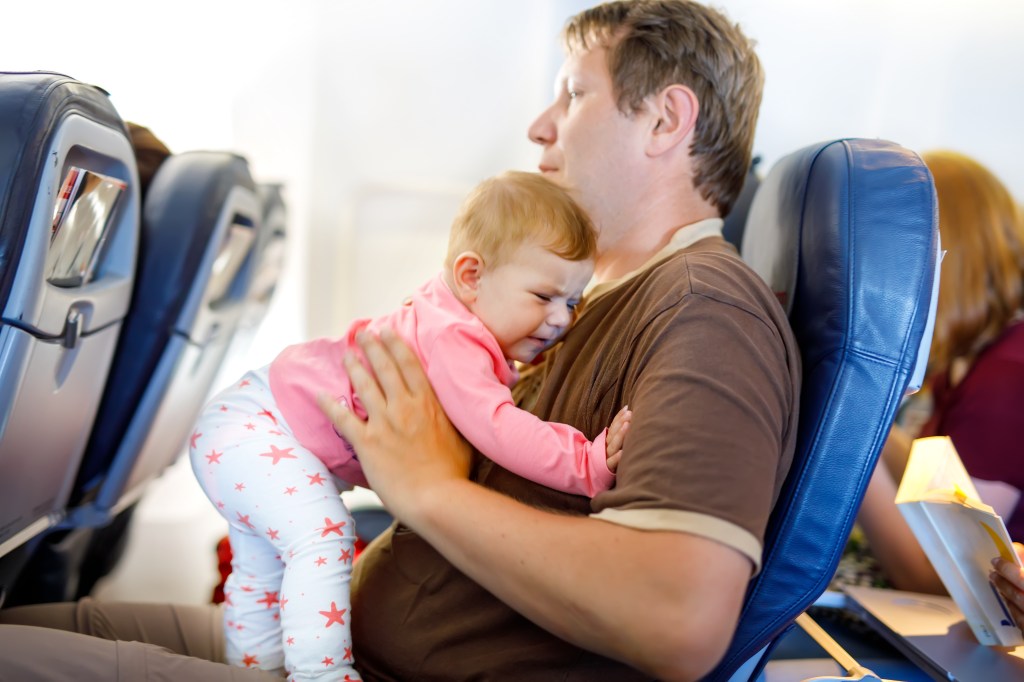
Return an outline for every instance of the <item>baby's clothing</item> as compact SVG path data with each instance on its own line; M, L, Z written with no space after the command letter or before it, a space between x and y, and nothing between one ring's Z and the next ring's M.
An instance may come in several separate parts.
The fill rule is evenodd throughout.
M300 444L274 402L265 368L247 373L237 384L219 394L205 409L189 442L193 469L202 488L228 522L234 567L225 585L224 618L227 660L234 665L271 670L287 666L290 680L360 680L352 665L349 587L355 540L352 519L341 499L334 478L318 457ZM282 641L282 628L288 637Z
M234 566L226 587L225 631L228 659L233 664L271 669L285 665L292 679L359 680L352 667L348 590L353 544L352 521L341 500L334 476L347 484L366 484L357 455L316 405L319 392L348 404L359 416L366 417L341 362L347 352L359 352L354 338L359 331L391 327L415 349L437 396L454 426L483 454L519 475L557 490L591 496L609 488L615 476L606 466L605 429L591 443L582 432L564 424L548 423L515 407L510 388L519 377L492 334L455 296L440 275L427 282L399 309L380 318L357 320L340 339L318 339L286 348L267 368L250 373L207 405L193 435L190 450L194 470L206 494L229 522Z
M385 316L355 321L342 338L318 339L288 347L270 365L270 383L275 399L300 442L317 454L340 479L365 486L366 482L350 445L336 434L329 419L319 409L315 398L320 391L350 404L361 417L365 415L344 371L342 359L347 352L359 350L354 337L362 329L377 332L387 325L415 349L438 398L455 427L485 456L519 475L554 489L591 497L609 488L615 477L606 465L604 429L590 442L582 432L565 424L545 422L514 406L510 388L519 377L488 329L457 299L439 274L417 290L405 304Z

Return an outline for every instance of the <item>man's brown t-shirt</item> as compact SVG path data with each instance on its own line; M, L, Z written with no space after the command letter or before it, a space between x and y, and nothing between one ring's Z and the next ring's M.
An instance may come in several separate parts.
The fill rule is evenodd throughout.
M622 284L592 300L546 366L546 375L533 410L542 419L572 424L592 439L605 429L618 409L627 403L635 414L613 488L591 499L548 489L519 477L480 456L471 477L479 483L530 504L643 529L689 532L717 540L748 556L758 568L764 529L794 451L800 374L798 349L782 310L771 291L720 238L707 238L658 262ZM461 573L412 531L398 524L372 543L354 567L352 625L356 664L366 680L638 680L649 678L612 660L570 645L531 623Z

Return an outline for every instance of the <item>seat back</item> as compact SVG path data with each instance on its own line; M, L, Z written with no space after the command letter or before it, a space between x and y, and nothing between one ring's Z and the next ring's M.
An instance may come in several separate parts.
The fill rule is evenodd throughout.
M752 679L775 641L826 588L836 568L865 489L904 393L913 382L918 358L927 353L937 289L938 237L936 200L930 174L916 154L888 141L848 139L811 146L781 159L764 180L752 205L742 249L743 255L781 297L801 349L803 377L797 447L793 463L768 524L762 569L750 584L735 637L719 666L707 677L711 680Z
M146 197L137 283L110 377L75 485L76 498L66 526L98 526L139 498L145 484L173 462L182 452L241 316L251 276L252 255L262 211L246 160L225 152L187 152L166 158L154 178Z
M738 252L741 248L745 229L753 199L760 185L760 178L757 168L760 162L760 157L754 157L745 178L741 190L728 215L725 217L722 232L724 239L735 246Z
M57 73L0 73L0 378L0 557L61 520L93 421L130 300L135 269L139 218L139 196L136 165L125 126L103 91Z

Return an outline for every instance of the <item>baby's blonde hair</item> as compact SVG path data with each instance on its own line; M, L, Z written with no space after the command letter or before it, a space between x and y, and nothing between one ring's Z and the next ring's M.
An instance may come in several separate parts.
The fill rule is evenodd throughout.
M451 268L456 257L466 251L474 251L481 256L486 266L495 267L505 262L518 247L528 243L536 244L567 260L581 261L593 258L596 250L596 235L590 219L565 190L537 173L509 171L484 181L473 190L463 203L452 224L445 266Z

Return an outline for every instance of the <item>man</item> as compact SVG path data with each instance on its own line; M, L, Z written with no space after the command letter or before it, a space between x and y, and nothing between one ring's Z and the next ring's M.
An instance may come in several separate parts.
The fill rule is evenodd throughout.
M346 366L370 414L363 425L337 405L323 403L341 432L355 445L372 486L402 523L374 542L357 564L353 586L353 630L356 664L366 680L485 679L579 680L696 679L714 667L732 638L747 583L759 565L764 527L789 464L795 440L799 377L797 348L776 298L720 237L721 216L728 212L748 167L763 76L749 41L719 13L687 0L600 5L573 18L565 30L567 57L558 79L555 102L530 126L530 137L543 147L540 170L572 191L599 230L596 281L578 321L538 371L539 387L521 397L544 420L568 422L594 437L626 403L634 413L613 488L591 500L555 492L520 479L471 451L446 420L411 352L390 335L362 341L377 380L350 358ZM223 666L145 650L150 675L175 662L190 666L191 679L230 679ZM22 652L39 640L10 627L0 634L9 650ZM219 654L172 637L162 641L176 651L213 658ZM121 656L141 654L119 642ZM122 639L132 636L119 629L105 636ZM78 622L100 619L78 613Z
M548 361L534 410L544 420L568 422L593 437L624 403L635 413L613 489L590 500L545 490L478 457L467 465L448 430L423 416L436 411L415 365L392 360L409 357L398 344L386 349L368 340L384 390L380 410L363 426L335 408L336 425L355 443L372 484L402 524L375 542L359 562L353 584L353 629L357 658L369 679L466 679L486 671L481 679L696 679L714 667L732 638L747 583L759 564L763 529L793 453L799 379L796 345L774 296L720 238L720 219L738 194L747 168L763 78L749 42L718 13L690 2L643 2L602 5L573 18L564 33L568 55L558 78L555 101L530 127L530 137L544 148L539 170L571 189L599 231L596 285L580 318ZM377 394L371 381L359 393Z

